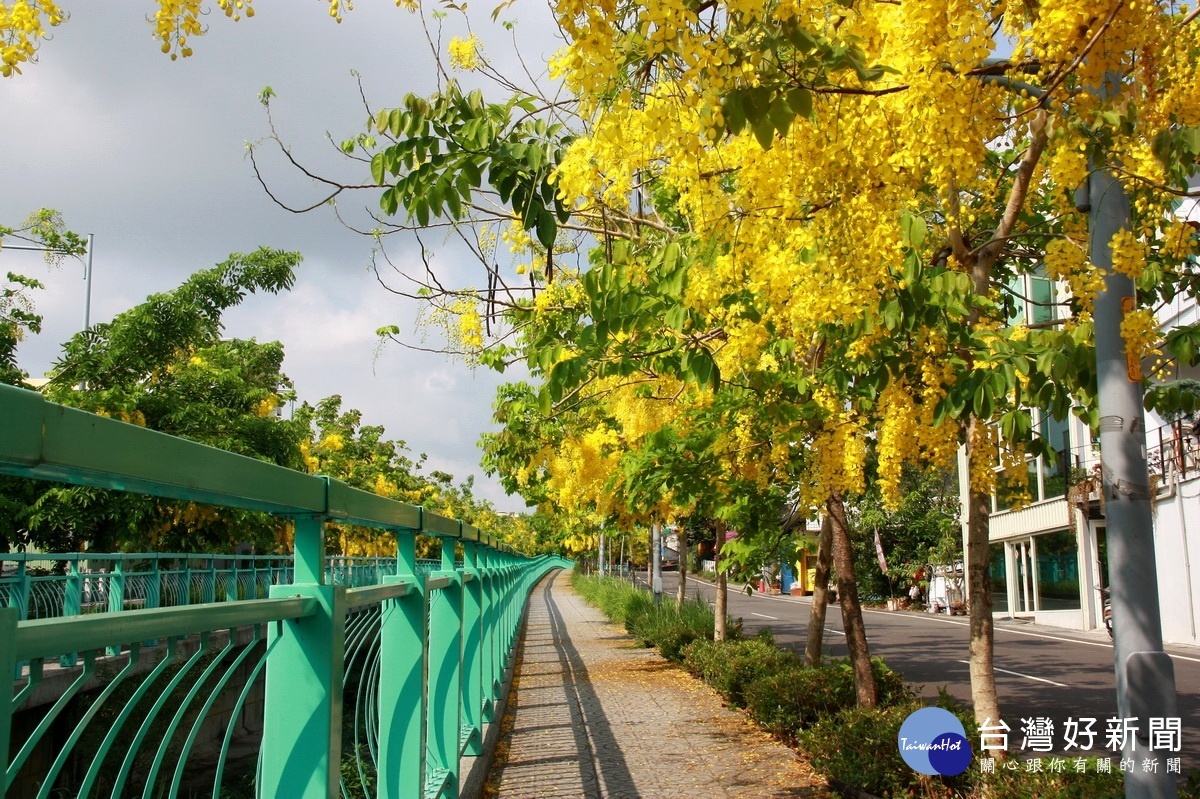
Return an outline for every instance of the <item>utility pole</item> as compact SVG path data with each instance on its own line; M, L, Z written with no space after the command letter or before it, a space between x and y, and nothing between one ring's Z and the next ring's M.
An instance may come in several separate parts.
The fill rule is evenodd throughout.
M651 585L655 604L661 603L662 595L661 540L661 526L657 523L652 525L651 538L651 566L652 570Z
M1100 439L1113 622L1114 656L1119 718L1136 719L1137 731L1125 739L1121 758L1145 757L1150 750L1149 719L1178 717L1173 666L1162 645L1161 616L1153 534L1152 497L1145 454L1145 429L1141 365L1128 357L1119 327L1125 313L1134 308L1135 288L1131 278L1113 270L1110 240L1118 230L1130 228L1130 204L1124 188L1110 171L1093 170L1076 200L1081 210L1089 211L1089 250L1092 263L1104 273L1105 288L1096 299L1094 317L1100 423ZM1124 776L1126 799L1173 799L1177 794L1176 780L1163 769L1150 772L1136 768Z
M606 540L604 531L602 530L599 535L598 558L598 567L599 575L602 579L606 573L605 565L606 547Z

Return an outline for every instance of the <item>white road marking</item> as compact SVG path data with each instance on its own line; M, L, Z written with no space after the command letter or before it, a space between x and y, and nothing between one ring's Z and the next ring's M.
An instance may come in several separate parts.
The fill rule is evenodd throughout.
M1021 673L993 666L994 671L1012 675L1061 687L1069 687L1068 685L1047 679ZM959 660L958 662L969 665L969 661L965 660Z
M847 634L843 631L830 628L825 628L826 632L845 636Z
M779 620L778 617L771 616L754 612L751 612L751 615L757 616L761 618L772 620Z

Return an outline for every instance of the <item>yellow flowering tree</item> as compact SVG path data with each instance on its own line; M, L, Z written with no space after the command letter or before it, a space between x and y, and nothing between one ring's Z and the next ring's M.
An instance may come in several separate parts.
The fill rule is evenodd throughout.
M743 365L777 368L781 343L800 355L783 362L785 371L812 370L818 350L839 402L870 409L877 421L883 486L895 485L904 461L945 459L964 440L971 463L969 566L972 598L972 676L977 716L999 717L991 664L991 612L987 576L988 513L1001 440L1016 454L1047 447L1032 434L1028 405L1064 413L1074 393L1087 400L1095 373L1088 360L1089 306L1099 280L1084 251L1086 221L1074 207L1073 191L1094 163L1119 171L1134 198L1135 228L1113 242L1118 269L1140 274L1152 259L1158 273L1143 284L1148 302L1180 286L1183 260L1167 252L1171 206L1195 163L1200 104L1191 90L1197 70L1195 15L1167 2L932 2L926 3L712 2L696 8L669 0L601 5L562 0L554 6L570 43L554 61L569 87L579 93L588 131L574 142L557 174L559 189L580 216L603 222L637 209L644 220L631 226L603 225L614 239L641 236L663 220L661 198L668 198L688 237L685 309L721 333L721 347ZM1071 285L1074 316L1035 330L1009 324L1022 297L1011 292L1012 278L1037 270ZM1126 322L1127 342L1140 354L1153 345L1150 318L1142 313ZM652 261L634 259L623 279L644 285L655 281ZM1118 76L1106 98L1096 91L1106 74ZM994 55L1009 41L1011 55Z

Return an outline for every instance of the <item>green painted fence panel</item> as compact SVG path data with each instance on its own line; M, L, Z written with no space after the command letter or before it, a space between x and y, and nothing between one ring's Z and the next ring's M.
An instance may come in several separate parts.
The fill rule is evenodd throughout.
M0 666L17 680L0 704L0 753L20 748L20 760L8 762L4 773L15 779L41 736L69 703L65 693L29 740L11 741L13 712L43 684L43 663L52 658L71 668L77 653L85 665L69 689L77 692L105 657L125 652L117 681L124 680L149 650L160 657L116 715L78 787L88 790L103 783L106 757L121 763L115 790L150 796L191 794L184 773L204 720L225 690L234 692L234 716L222 736L211 795L220 796L234 729L257 676L265 674L263 729L256 786L259 797L332 797L341 792L343 716L352 723L354 772L380 799L457 798L460 757L480 752L484 724L492 720L530 589L548 570L572 566L562 558L527 558L469 524L349 487L340 481L300 473L48 402L36 393L0 385L0 473L271 512L295 520L294 553L290 563L278 556L242 557L187 553L69 553L0 555L18 566L0 581ZM327 520L389 529L397 538L397 559L326 558L324 532ZM55 783L97 712L84 713L43 779L27 778L44 797L68 789ZM441 560L431 565L415 558L416 532L441 537ZM352 716L344 713L348 648L356 684ZM119 729L138 727L129 751L118 750ZM133 767L143 743L151 765L144 776ZM38 559L67 564L58 570L28 571ZM156 741L148 732L159 715L168 734ZM198 636L201 646L184 655L184 642ZM254 632L248 643L235 642L241 630ZM147 716L134 704L144 700L154 705ZM117 694L111 682L99 702ZM175 731L183 738L179 749L171 748Z

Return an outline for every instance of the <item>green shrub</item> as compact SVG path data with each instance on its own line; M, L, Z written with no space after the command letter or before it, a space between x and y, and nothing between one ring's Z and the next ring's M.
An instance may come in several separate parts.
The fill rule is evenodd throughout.
M924 704L912 698L887 707L864 708L852 707L821 719L800 734L801 747L810 755L813 768L829 778L878 796L893 797L897 799L950 797L955 794L944 778L931 777L914 772L902 759L897 746L899 729L908 716Z
M589 576L573 576L573 584L578 593L587 601L597 607L615 623L621 624L642 646L655 647L668 659L678 661L686 645L697 640L711 639L714 623L713 611L702 599L695 598L684 603L680 609L669 598L655 605L653 595L621 579Z
M752 718L769 732L787 741L793 741L798 731L815 723L823 717L857 705L857 698L852 667L848 660L833 660L814 667L795 667L762 677L746 686L745 694L746 706ZM892 705L909 701L912 695L904 684L902 676L890 669L881 658L873 658L872 667L875 678L879 705Z
M716 643L707 641L691 643L683 652L683 661L685 668L721 693L730 703L740 707L745 705L745 689L753 682L763 677L799 667L799 662L792 653L777 647L768 630L751 638Z

